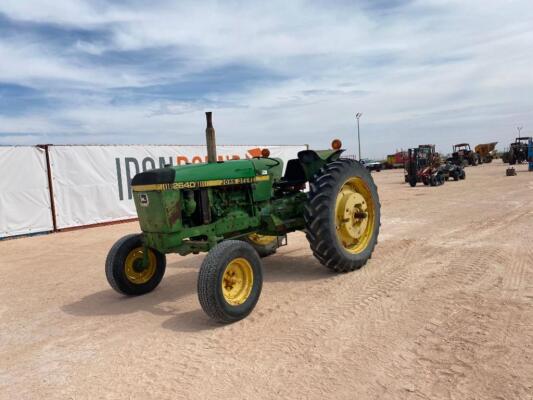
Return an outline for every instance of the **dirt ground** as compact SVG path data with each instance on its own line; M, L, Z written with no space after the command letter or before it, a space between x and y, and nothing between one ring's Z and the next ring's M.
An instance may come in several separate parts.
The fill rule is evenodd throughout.
M361 271L340 275L330 273L315 260L302 233L289 235L289 244L264 262L265 283L259 304L249 318L229 326L214 325L201 311L196 294L196 277L203 256L169 256L167 273L161 285L149 295L125 299L107 286L103 265L108 249L121 236L138 230L137 222L0 242L0 399L325 399L533 399L533 174L520 165L516 177L505 177L505 166L497 160L493 164L467 168L467 181L449 182L441 187L407 187L400 170L374 173L382 203L382 229L373 258Z

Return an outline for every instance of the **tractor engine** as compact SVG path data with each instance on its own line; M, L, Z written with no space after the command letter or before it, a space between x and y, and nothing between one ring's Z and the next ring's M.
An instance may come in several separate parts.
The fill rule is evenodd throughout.
M214 241L242 236L250 232L259 232L263 234L274 235L298 229L303 225L303 205L305 200L304 185L282 179L283 161L275 158L256 158L249 160L235 160L227 162L187 165L153 170L137 174L132 181L135 203L144 239L149 246L164 252L174 251L183 254L201 251L212 246ZM294 168L289 166L289 176Z

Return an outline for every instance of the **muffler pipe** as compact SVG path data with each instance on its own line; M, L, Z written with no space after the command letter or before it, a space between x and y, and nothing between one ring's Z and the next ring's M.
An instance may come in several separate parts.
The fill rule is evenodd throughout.
M212 124L212 112L206 112L206 120L207 124L206 131L207 156L207 163L217 163L216 143L215 136L215 131Z

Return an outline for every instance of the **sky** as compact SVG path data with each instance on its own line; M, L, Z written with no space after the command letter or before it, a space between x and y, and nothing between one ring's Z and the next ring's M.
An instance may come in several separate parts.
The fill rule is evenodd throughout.
M0 5L0 144L204 144L205 111L212 111L218 144L308 144L313 148L327 148L333 138L341 138L348 153L354 154L357 142L356 113L363 113L360 122L362 156L376 158L423 143L435 143L439 152L450 152L452 143L467 142L474 144L498 141L501 150L517 137L517 126L523 126L522 135L533 135L533 6L532 0L359 0L223 1L59 0L1 0Z

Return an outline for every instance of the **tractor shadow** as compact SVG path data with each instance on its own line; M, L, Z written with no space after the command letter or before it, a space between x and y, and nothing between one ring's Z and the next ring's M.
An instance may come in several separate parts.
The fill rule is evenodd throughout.
M301 253L301 249L297 251L288 251L268 257L262 259L263 269L263 279L264 283L273 282L301 282L317 280L322 280L334 277L335 274L317 261L312 254L304 254L292 255L292 253Z
M140 311L144 311L152 313L156 315L174 315L174 313L166 310L158 305L163 303L175 301L195 293L196 289L196 282L197 270L188 268L184 271L179 273L164 277L160 285L153 292L140 296L125 296L116 292L111 288L90 294L73 303L61 307L62 311L73 316L107 316L129 314ZM174 269L176 263L173 263L166 267Z
M166 268L173 270L180 269L179 273L165 276L159 287L152 292L138 297L129 297L118 294L111 288L99 291L86 296L75 302L62 306L60 310L75 317L91 317L133 314L142 311L161 316L170 317L161 324L163 328L179 332L197 332L207 330L212 330L226 326L213 321L206 316L197 301L193 301L194 309L180 312L173 307L165 307L164 303L174 302L189 296L196 295L198 270L202 257L197 260L188 259L171 263ZM336 275L323 266L310 254L301 254L302 250L295 250L281 249L278 254L262 259L264 285L287 282L306 282L316 280L332 279Z
M228 324L223 324L212 320L204 313L199 304L196 309L180 313L168 319L161 324L162 328L170 330L175 332L192 333L204 331L213 331L228 326Z
M293 283L332 279L337 275L323 266L311 255L290 255L293 253L301 253L301 250L297 251L287 251L262 259L263 267L263 287L267 286L271 283L293 282ZM162 327L177 332L198 332L208 330L213 330L227 326L226 324L220 324L209 319L197 303L197 308L177 314L162 323ZM196 289L196 280L193 284Z

